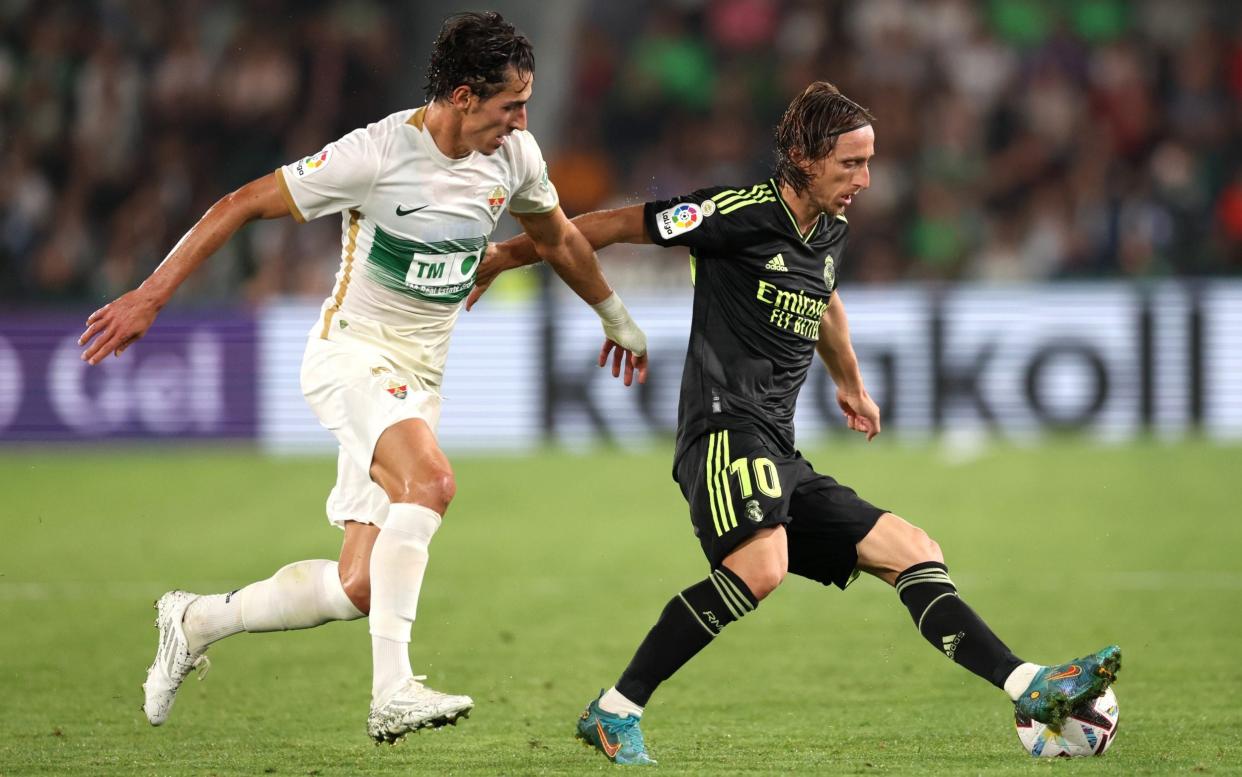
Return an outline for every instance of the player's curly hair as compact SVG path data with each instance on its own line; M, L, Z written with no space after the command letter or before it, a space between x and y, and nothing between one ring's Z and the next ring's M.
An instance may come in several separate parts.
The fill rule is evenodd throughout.
M790 103L775 131L776 151L776 178L800 193L805 192L810 184L809 168L815 162L831 153L840 135L874 123L874 117L868 110L844 96L836 86L826 81L815 81Z
M485 99L499 92L505 83L507 68L512 67L520 74L533 74L535 65L532 45L528 39L497 12L464 12L447 17L435 42L428 66L425 92L429 100L448 98L458 86L465 85L481 98Z

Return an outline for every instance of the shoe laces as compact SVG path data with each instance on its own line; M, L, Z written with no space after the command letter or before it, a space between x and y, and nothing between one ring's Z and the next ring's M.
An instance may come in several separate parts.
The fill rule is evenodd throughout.
M198 681L204 680L208 673L211 667L211 662L205 654L201 654L195 659L191 665L191 669L196 670L196 677Z
M427 680L428 675L415 675L405 681L405 687L412 687L420 693L427 694L433 694L437 696L446 696L448 695L425 685L423 681Z
M639 718L633 715L623 716L607 714L597 716L608 733L616 735L621 741L627 751L636 752L645 751L645 744L639 723Z

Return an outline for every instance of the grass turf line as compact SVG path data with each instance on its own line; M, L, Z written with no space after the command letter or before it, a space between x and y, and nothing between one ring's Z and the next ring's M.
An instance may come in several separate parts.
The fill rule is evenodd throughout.
M174 451L75 454L22 451L0 454L0 492L5 495L4 541L0 547L0 774L287 774L581 774L613 768L571 738L577 712L601 687L612 683L669 596L706 572L678 490L670 480L668 451L455 460L460 492L435 543L414 635L413 663L436 689L473 694L479 707L460 727L415 735L396 747L370 745L364 730L369 682L369 639L364 621L284 634L239 635L211 648L214 667L206 682L187 681L169 723L153 730L141 715L139 686L154 649L151 601L169 587L219 592L259 579L294 559L335 557L340 536L322 517L322 502L335 471L332 459L268 459L245 451ZM1242 760L1239 664L1242 536L1233 484L1242 468L1242 450L1201 443L1107 447L1064 441L1032 449L994 449L966 462L947 463L937 450L839 444L807 452L818 467L925 529L940 542L962 594L1023 658L1059 662L1116 640L1125 650L1120 738L1105 758L1050 764L1026 757L1019 748L1005 697L927 647L889 588L865 577L844 594L793 577L752 616L737 624L657 693L643 722L660 773L1041 774L1052 768L1092 774L1236 773Z

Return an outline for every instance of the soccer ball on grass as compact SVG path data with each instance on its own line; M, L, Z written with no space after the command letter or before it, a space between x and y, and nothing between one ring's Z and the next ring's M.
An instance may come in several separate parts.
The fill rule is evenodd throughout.
M1059 733L1048 726L1015 712L1015 723L1018 736L1024 749L1033 757L1073 757L1101 755L1111 746L1116 736L1119 717L1119 706L1113 690L1109 688L1100 696L1077 707L1065 721Z

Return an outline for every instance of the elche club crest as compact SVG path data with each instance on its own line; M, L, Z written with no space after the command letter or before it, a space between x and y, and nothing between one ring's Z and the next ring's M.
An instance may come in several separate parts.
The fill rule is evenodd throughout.
M498 216L506 201L508 192L504 187L499 185L491 190L487 197L488 206L493 216Z
M385 389L390 395L399 400L405 399L408 394L408 384L402 382L391 376L393 372L388 368L383 366L371 367L370 373L374 377L380 377L386 373L390 376L385 379Z
M833 289L835 281L835 266L833 257L830 255L825 256L824 275L824 279L826 286L829 291Z
M399 400L405 399L408 394L408 384L404 384L390 377L386 382L386 391L395 398Z

